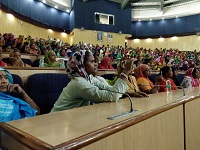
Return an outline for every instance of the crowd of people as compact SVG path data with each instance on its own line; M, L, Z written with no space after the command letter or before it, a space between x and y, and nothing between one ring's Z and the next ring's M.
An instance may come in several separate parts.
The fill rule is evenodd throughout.
M193 51L180 51L177 49L155 49L155 50L140 48L130 48L119 46L102 46L90 44L85 44L82 42L70 45L66 43L63 43L55 39L53 40L38 39L34 39L29 36L25 38L21 34L16 40L11 33L0 36L0 56L3 53L9 53L9 63L5 63L1 59L0 66L5 66L26 67L30 65L24 63L21 59L21 53L44 55L44 67L60 67L60 62L56 62L56 56L69 58L66 64L66 71L71 80L63 90L51 111L52 112L60 111L88 105L109 101L117 101L124 95L118 93L127 93L133 97L147 97L151 94L168 91L166 83L168 79L171 85L171 90L176 90L181 87L187 88L192 87L198 87L200 74L199 73L198 67L200 60L200 53L195 50ZM39 114L40 110L34 102L19 85L13 84L12 77L7 70L0 68L0 95L3 99L0 101L2 108L0 108L1 117L0 121L2 122L14 120L32 116ZM112 80L106 80L97 75L97 69L114 69L116 68L116 77ZM160 72L153 83L149 78L151 69L152 70L156 70ZM185 70L185 77L182 83L177 80L178 70Z

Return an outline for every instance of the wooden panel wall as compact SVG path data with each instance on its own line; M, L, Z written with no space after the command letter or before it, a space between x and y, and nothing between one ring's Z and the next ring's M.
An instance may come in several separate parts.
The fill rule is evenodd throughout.
M175 48L180 50L181 51L192 51L196 49L198 51L200 51L200 43L199 45L200 40L200 36L194 35L190 36L185 36L173 38L165 38L161 40L162 39L156 39L148 40L144 39L140 40L128 40L127 42L127 46L130 47L136 48L137 47L142 47L147 49L164 48L170 49L171 48Z
M186 150L198 150L200 147L200 138L199 134L200 126L200 108L199 110L200 104L200 99L196 100L194 100L189 102L185 104L185 125L186 143Z
M130 37L132 35L126 34L122 34L107 32L101 32L103 33L103 40L102 42L98 41L97 40L97 32L99 31L89 30L85 30L83 31L79 29L74 29L72 33L73 41L73 43L77 43L81 42L86 43L97 44L101 46L104 45L108 45L109 43L110 47L112 45L116 46L119 45L124 47L125 45L125 39L126 37ZM109 34L113 35L112 42L108 42L108 34ZM105 33L107 34L104 35L104 33Z
M40 38L48 39L48 36L53 39L54 38L56 38L62 40L62 41L70 43L70 38L69 34L59 32L51 31L47 29L42 28L31 24L23 21L15 17L10 16L6 13L1 10L0 11L0 16L1 20L0 27L0 33L2 34L7 33L11 33L15 35L15 39L16 38L20 35L24 35L26 38L29 34L30 35L34 38L38 37L38 38L42 37Z
M141 122L121 131L111 135L87 146L82 148L81 150L184 150L184 142L183 115L183 105L176 107L146 120Z

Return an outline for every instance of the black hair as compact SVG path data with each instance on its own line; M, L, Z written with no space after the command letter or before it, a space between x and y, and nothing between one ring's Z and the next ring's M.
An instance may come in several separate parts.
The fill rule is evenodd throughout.
M89 60L89 57L93 54L89 51L86 51L85 53L84 62L85 65L85 62Z
M161 68L159 75L163 75L164 76L170 71L171 67L167 66L165 66Z
M193 77L194 75L198 70L197 68L196 68L194 68L192 72Z

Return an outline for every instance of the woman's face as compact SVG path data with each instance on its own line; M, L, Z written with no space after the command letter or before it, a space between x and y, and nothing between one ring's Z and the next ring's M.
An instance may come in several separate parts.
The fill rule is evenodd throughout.
M150 71L151 69L149 67L143 71L143 75L146 79L147 78L150 76Z
M49 59L51 62L55 62L56 60L56 55L55 54L51 54L49 57Z
M5 48L5 52L10 52L11 48L11 46L9 46Z
M95 74L95 73L97 69L97 64L95 62L93 55L90 54L90 55L87 61L84 63L86 72L89 74Z
M61 56L63 56L64 58L65 54L65 50L61 50L60 55Z
M21 54L18 52L14 52L13 57L18 58L16 59L21 59Z
M8 83L8 78L6 72L4 71L0 71L0 92L6 92L7 90L7 86L9 82Z

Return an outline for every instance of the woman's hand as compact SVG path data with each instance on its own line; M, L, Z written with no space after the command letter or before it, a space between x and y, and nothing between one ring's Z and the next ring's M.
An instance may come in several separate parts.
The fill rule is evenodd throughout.
M136 92L138 93L144 97L148 97L150 96L145 93L140 91Z
M134 59L130 59L126 61L125 66L123 72L124 73L128 76L131 72L132 71L133 63Z
M25 91L17 84L8 84L7 88L9 92L17 92L21 94L25 94Z

